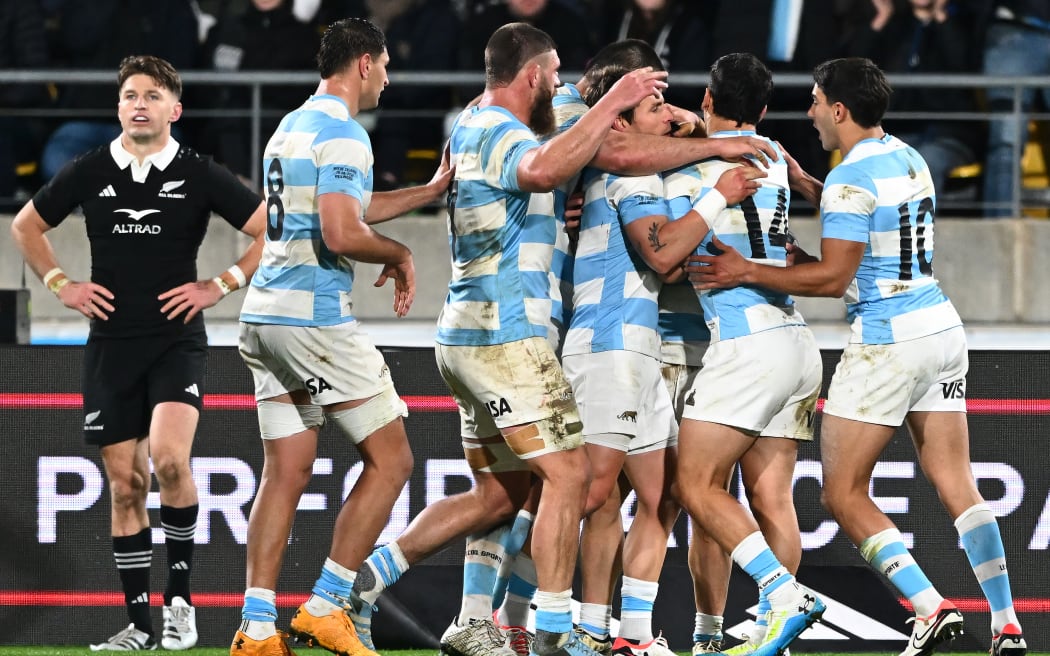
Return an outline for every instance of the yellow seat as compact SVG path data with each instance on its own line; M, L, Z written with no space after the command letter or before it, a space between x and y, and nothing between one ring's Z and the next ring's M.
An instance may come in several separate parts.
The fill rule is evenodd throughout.
M34 160L29 162L25 162L17 163L15 167L15 172L17 177L29 177L35 175L38 169L38 163Z
M1021 165L1021 189L1047 189L1050 185L1050 174L1047 167L1047 149L1049 137L1046 124L1029 121L1028 139L1022 154ZM1022 210L1022 216L1042 218L1050 218L1050 209L1044 207L1036 208L1030 208Z
M949 172L948 177L954 179L972 179L980 177L983 172L983 166L981 162L974 162L967 164L958 166L954 168Z

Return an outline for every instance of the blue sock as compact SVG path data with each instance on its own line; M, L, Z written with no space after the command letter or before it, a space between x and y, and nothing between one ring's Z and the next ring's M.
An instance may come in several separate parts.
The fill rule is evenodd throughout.
M533 596L537 589L537 579L535 565L531 557L524 553L519 553L512 565L506 593L499 609L499 616L500 623L506 626L526 626Z
M993 628L1001 629L1007 622L1018 622L1014 613L1008 572L1006 565L1005 551L997 522L994 515L988 506L982 503L972 507L960 515L955 522L965 552L993 615Z
M925 574L908 551L899 530L892 528L880 532L864 540L859 547L862 556L875 568L884 574L893 586L910 601L918 615L927 616L935 611L943 599Z
M758 586L760 592L769 595L785 584L794 582L794 577L781 565L772 552L761 533L757 531L744 538L732 551L731 557L745 572L751 576Z
M468 618L481 618L492 615L492 596L499 568L505 560L505 545L511 532L510 522L498 526L487 532L468 536L465 550L461 609L459 614L461 625Z
M354 584L353 580L346 577L347 571L329 558L322 569L320 575L312 589L313 594L338 606L344 606L349 598Z
M275 604L275 594L271 591L258 588L252 588L246 591L241 616L243 620L248 620L262 622L275 622L277 616L277 612Z
M768 595L764 590L759 595L758 608L757 606L756 626L760 627L763 632L763 636L768 624L768 613L771 609L771 604L769 600Z
M498 569L492 593L492 609L496 610L501 606L507 590L512 572L513 563L520 552L528 536L534 520L534 514L525 510L520 510L517 515L509 531L501 542L504 552L504 558Z
M409 569L409 564L395 541L375 550L365 561L359 569L353 587L353 591L365 604L372 606L383 590L392 585Z
M694 618L693 643L714 641L721 642L724 638L722 630L724 618L720 616L697 612Z
M533 598L536 605L535 622L535 627L538 632L542 631L551 634L568 634L572 629L571 596L571 589L563 592L555 593L537 591Z

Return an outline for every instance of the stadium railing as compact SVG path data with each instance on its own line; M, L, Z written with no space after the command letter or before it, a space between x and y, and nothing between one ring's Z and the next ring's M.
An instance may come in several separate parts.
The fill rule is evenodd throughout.
M940 121L1012 121L1019 124L1023 118L1034 123L1050 121L1050 110L1025 114L1020 110L1024 90L1050 87L1050 76L1017 76L995 77L980 75L890 74L889 79L894 88L921 87L973 89L978 92L991 88L1010 88L1013 96L1011 112L891 112L886 119L910 119ZM189 70L182 73L184 86L188 88L200 85L230 85L250 88L251 102L247 105L219 109L191 108L192 118L199 119L222 116L248 119L253 135L251 156L254 161L260 157L262 119L288 110L265 110L262 105L262 90L269 86L303 85L308 92L318 79L314 72L262 71L224 72ZM114 84L114 72L101 70L13 70L0 70L0 85L13 83L76 84ZM482 88L483 74L463 72L405 72L390 72L390 84L432 87ZM1040 188L1025 189L1020 163L1013 181L1013 191L1008 207L1011 216L1023 216L1025 210L1043 212L1050 203L1050 189L1046 188L1046 157L1037 157L1036 161L1043 167ZM111 110L77 110L54 108L0 108L0 116L29 116L38 118L113 117ZM405 118L444 116L455 109L437 110L416 109L406 110L384 109L376 110L386 116ZM777 87L809 88L814 82L809 74L777 74L774 79ZM700 73L674 73L675 87L704 88L708 81L708 75ZM772 110L767 115L767 119L806 120L804 108ZM976 200L976 196L966 196L960 201L953 201L953 209L976 211L993 208ZM1013 159L1021 163L1026 143L1017 142ZM981 172L979 166L957 172L960 177L971 177ZM579 79L579 73L563 72L561 78L568 81ZM257 187L260 182L259 172L255 170L252 181Z

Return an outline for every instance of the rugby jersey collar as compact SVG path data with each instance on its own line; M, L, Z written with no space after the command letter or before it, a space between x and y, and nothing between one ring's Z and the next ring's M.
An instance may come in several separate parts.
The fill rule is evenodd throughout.
M896 150L904 148L905 144L887 132L881 137L872 137L861 140L847 153L843 159L842 163L851 163L865 158L869 156L886 152L888 147L891 150Z
M146 157L140 166L136 157L124 149L121 143L121 138L119 136L110 143L110 153L113 159L120 169L124 170L131 166L133 180L137 182L144 182L150 170L154 166L163 171L174 159L178 152L180 145L174 138L169 136L168 142L161 150Z
M353 118L348 103L344 99L336 95L330 94L319 94L310 96L301 109L306 110L319 110L335 118L339 118L344 120ZM333 107L333 103L338 107Z
M756 130L732 129L730 130L720 130L709 135L709 137L716 138L727 138L737 136L758 136Z
M576 85L572 83L566 83L556 89L556 93L561 93L569 95L582 100L582 96L579 91Z

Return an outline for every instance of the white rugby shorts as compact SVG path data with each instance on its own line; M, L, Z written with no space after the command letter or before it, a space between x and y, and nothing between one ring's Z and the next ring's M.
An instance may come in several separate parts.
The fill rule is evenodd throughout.
M549 342L539 336L503 344L483 346L454 346L437 344L435 351L438 368L459 408L464 449L474 448L501 434L501 429L530 426L503 438L513 454L524 460L548 453L575 448L582 445L580 418L571 388ZM486 466L495 471L514 469L510 465L490 463ZM489 449L496 458L510 455L501 449Z
M819 349L809 327L796 325L768 330L745 336L714 342L707 349L703 365L685 398L683 418L727 425L756 436L781 437L807 441L813 440L813 421L822 380L822 362Z
M965 388L968 369L968 354L964 327L958 326L932 335L893 344L851 344L845 349L833 375L823 412L838 417L887 426L901 426L908 412L966 412Z
M677 445L677 424L670 395L661 373L661 364L658 359L633 351L611 350L592 353L569 355L563 358L564 373L572 385L581 416L585 441L632 453L641 453Z
M313 404L322 406L372 397L393 386L389 370L381 354L355 321L336 325L315 327L241 323L239 350L253 376L257 400L264 400L298 390L307 390Z

